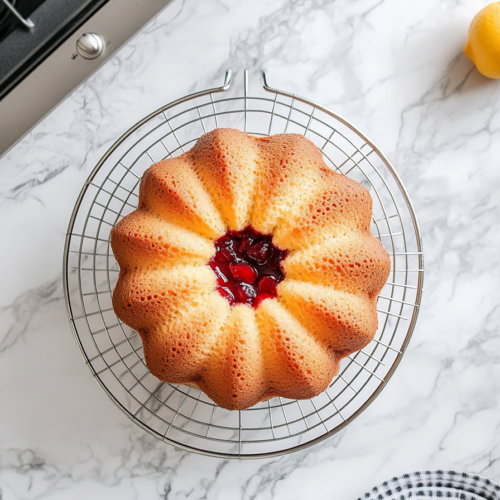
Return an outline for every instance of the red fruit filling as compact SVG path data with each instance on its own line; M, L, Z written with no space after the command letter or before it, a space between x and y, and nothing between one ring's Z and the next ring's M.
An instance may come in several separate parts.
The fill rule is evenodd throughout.
M222 237L215 241L216 253L209 263L217 277L217 288L220 294L228 300L231 305L239 303L248 304L256 308L264 299L277 297L277 284L284 279L284 274L281 268L281 261L287 256L288 251L279 249L272 244L272 237L255 231L250 226L241 231L229 231Z

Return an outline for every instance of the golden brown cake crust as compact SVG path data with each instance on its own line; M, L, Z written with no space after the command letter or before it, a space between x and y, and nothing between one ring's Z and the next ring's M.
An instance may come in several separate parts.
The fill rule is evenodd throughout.
M176 158L164 160L147 169L141 181L138 209L122 219L111 231L111 245L121 271L113 296L113 306L118 318L141 334L146 362L152 374L164 381L198 387L220 406L232 410L243 409L275 396L297 399L311 398L325 390L338 371L340 359L370 343L377 329L376 298L388 277L390 266L389 255L369 231L373 203L368 191L355 181L329 170L316 146L301 135L283 134L265 138L256 138L233 129L217 129L201 137L190 151ZM282 264L285 276L275 299L265 299L256 309L242 304L231 306L216 290L216 276L207 264L214 254L214 241L229 230L241 230L250 225L259 232L273 235L273 244L290 252Z

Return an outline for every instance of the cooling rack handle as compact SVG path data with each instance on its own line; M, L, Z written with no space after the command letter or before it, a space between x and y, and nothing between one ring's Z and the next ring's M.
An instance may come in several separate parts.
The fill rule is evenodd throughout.
M228 90L231 84L232 80L232 76L233 72L231 68L226 71L224 83L222 87L220 87L221 92L222 91L224 91Z
M263 88L267 91L275 91L268 85L267 78L267 72L266 70L262 70L263 86Z

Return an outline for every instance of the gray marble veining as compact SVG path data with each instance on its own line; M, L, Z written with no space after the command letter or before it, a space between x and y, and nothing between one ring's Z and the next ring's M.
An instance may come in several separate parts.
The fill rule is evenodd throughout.
M185 499L353 499L385 479L414 469L443 468L476 472L500 483L500 305L498 291L500 276L500 83L482 78L462 52L470 20L488 1L430 0L409 4L395 0L254 0L177 0L51 113L0 161L0 245L2 286L0 290L0 499ZM329 107L350 120L375 141L396 166L414 203L422 229L426 255L426 292L415 334L399 369L379 398L345 430L313 448L277 459L246 462L211 459L177 450L144 433L117 410L94 382L74 343L66 316L61 279L61 265L65 233L74 202L91 169L113 141L138 120L161 105L187 93L218 84L227 68L267 69L274 85L306 96Z

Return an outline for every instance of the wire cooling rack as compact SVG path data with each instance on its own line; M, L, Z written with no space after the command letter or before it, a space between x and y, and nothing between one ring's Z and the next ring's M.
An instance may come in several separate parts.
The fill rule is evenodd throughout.
M347 121L327 109L308 100L270 87L263 72L263 85L256 95L249 96L248 73L244 71L243 94L232 82L232 73L228 70L223 86L189 95L160 108L135 125L116 142L98 163L81 191L69 224L64 255L64 285L70 323L84 359L97 381L117 406L131 419L151 434L177 447L208 455L230 458L257 458L275 456L305 448L341 430L364 410L380 392L394 372L407 346L416 323L423 285L423 253L417 220L406 191L394 168L376 146ZM117 318L112 307L112 293L118 277L119 269L110 247L110 230L121 218L137 207L140 177L151 164L189 150L201 135L217 127L234 127L256 136L265 136L278 133L297 133L305 135L320 148L329 167L358 181L369 190L373 199L372 232L382 243L392 258L390 277L378 298L379 328L371 344L341 361L340 372L326 391L312 399L303 401L274 398L243 411L228 411L217 406L199 390L182 385L163 383L151 375L145 364L141 340L138 334Z

